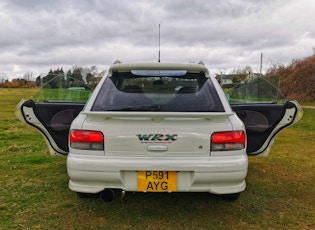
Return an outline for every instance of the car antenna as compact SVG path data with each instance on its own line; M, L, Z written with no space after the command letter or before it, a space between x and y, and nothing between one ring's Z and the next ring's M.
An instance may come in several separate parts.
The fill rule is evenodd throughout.
M160 23L159 25L159 46L158 57L158 61L160 64Z

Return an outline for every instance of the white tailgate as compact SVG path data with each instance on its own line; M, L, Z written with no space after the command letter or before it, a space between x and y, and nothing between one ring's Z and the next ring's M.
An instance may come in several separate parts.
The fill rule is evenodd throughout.
M90 113L82 113L88 116L82 128L89 130L99 130L103 132L105 145L105 155L110 156L202 156L210 156L210 138L212 133L218 131L228 131L233 129L229 117L234 115L232 114L222 113L208 114L176 113L152 113L148 112L142 113L128 113L116 113L110 115L103 113L88 112Z

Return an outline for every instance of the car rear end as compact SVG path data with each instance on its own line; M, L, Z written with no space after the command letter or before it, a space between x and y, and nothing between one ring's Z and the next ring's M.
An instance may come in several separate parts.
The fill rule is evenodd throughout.
M214 78L210 78L208 71L203 65L193 64L171 64L155 63L153 64L121 64L112 66L107 77L102 80L84 109L73 122L71 126L69 141L70 151L67 160L67 168L70 179L69 186L73 191L84 193L96 193L109 189L118 189L126 191L151 192L208 192L216 194L237 194L245 189L245 179L247 172L246 137L244 125L231 110L221 89Z

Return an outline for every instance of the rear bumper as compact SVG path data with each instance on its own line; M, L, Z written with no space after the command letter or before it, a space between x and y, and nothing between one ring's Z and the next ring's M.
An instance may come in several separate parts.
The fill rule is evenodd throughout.
M246 154L242 155L200 158L185 157L177 158L148 158L138 157L126 158L83 155L69 154L67 158L67 170L70 178L69 187L72 191L87 193L97 193L107 188L112 188L121 189L127 191L138 191L137 183L138 183L137 171L177 171L176 192L209 192L215 194L227 194L241 192L246 188L245 180L247 173L248 160Z

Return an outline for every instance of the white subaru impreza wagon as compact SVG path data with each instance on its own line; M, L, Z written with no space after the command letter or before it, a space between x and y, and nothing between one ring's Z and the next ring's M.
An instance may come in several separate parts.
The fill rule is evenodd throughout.
M303 111L296 101L286 101L272 83L262 77L251 77L242 79L239 85L224 91L216 78L210 75L208 69L202 64L153 63L123 64L119 63L111 66L92 93L82 87L68 88L63 84L63 93L91 93L87 102L72 101L62 97L57 100L45 100L41 101L23 100L17 105L15 113L18 118L40 131L47 143L51 154L67 155L67 170L69 177L69 188L81 195L100 193L103 201L112 201L116 191L128 192L205 192L222 195L223 198L236 199L246 186L245 180L248 170L248 155L267 155L275 137L281 130L298 121L302 116ZM60 90L50 86L49 90L51 95Z

